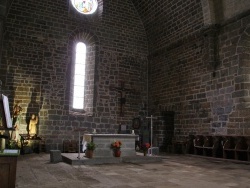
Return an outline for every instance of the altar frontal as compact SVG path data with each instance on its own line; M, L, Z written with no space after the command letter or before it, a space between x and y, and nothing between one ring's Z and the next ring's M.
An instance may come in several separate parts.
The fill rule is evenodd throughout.
M93 142L96 144L96 148L94 151L94 157L113 157L113 151L110 145L116 141L120 141L122 143L121 150L121 157L126 156L134 156L136 155L135 146L135 142L137 138L138 140L138 135L130 134L84 134L83 139L83 145L84 145L88 142Z

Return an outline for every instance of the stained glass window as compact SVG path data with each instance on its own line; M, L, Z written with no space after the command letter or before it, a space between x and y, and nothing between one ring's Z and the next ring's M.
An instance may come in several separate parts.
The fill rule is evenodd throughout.
M97 0L71 0L72 4L77 11L83 14L91 14L95 12L97 8L98 4Z

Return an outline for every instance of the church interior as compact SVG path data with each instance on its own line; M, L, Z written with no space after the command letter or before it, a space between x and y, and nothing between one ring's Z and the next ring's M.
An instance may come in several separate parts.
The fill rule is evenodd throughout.
M84 135L90 134L91 140L95 139L99 146L104 142L108 142L109 146L115 135L123 141L122 155L130 155L147 150L147 155L158 154L166 156L171 155L171 160L177 160L183 154L196 157L207 157L214 160L221 159L242 163L250 164L250 0L159 0L155 1L137 0L44 0L40 1L30 0L1 0L0 5L0 129L1 149L20 149L21 162L25 164L25 157L31 158L32 154L50 153L55 150L64 153L85 153ZM136 140L131 151L129 138ZM95 155L102 155L106 150L99 151L97 146ZM224 185L224 187L239 187L239 184ZM246 183L241 187L247 187L250 181L246 176ZM17 174L22 172L17 168ZM0 177L4 172L0 170ZM177 154L176 159L172 155Z

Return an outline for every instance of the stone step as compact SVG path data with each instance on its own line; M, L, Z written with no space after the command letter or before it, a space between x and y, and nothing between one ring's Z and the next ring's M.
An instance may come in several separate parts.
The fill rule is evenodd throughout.
M71 165L93 165L106 164L110 164L123 163L121 162L128 163L135 163L139 164L146 163L153 163L162 162L162 158L158 156L144 156L141 154L134 156L116 157L94 157L90 159L85 157L84 158L84 154L81 154L79 160L78 157L78 153L62 153L62 158L63 162L64 162Z

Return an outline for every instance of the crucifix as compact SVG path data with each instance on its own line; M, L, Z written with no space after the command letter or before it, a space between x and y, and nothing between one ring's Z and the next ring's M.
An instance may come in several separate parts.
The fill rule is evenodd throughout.
M132 89L125 88L125 82L123 81L120 82L120 87L113 87L111 88L119 92L120 94L120 116L124 116L124 108L126 101L126 96L127 92L134 92L134 90Z

